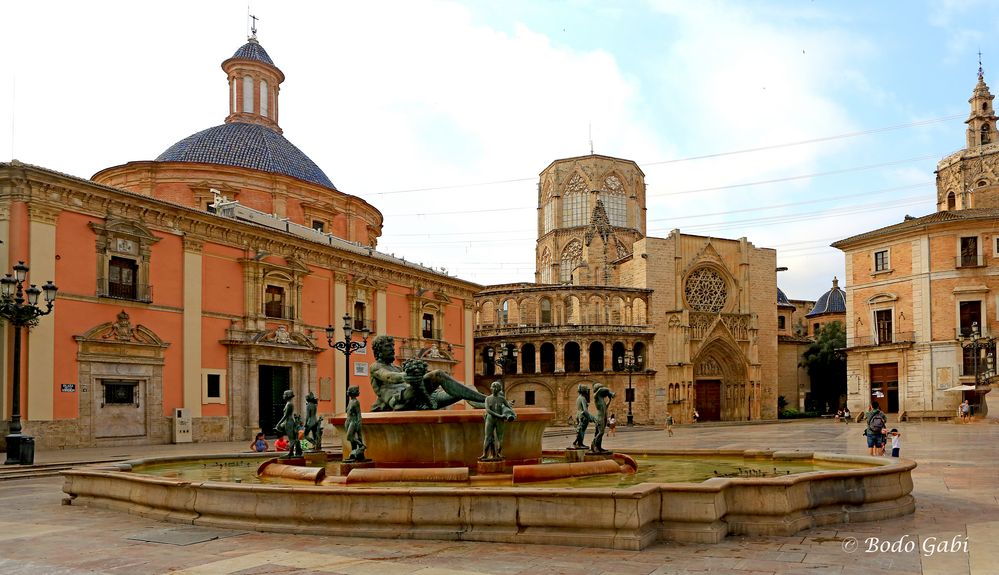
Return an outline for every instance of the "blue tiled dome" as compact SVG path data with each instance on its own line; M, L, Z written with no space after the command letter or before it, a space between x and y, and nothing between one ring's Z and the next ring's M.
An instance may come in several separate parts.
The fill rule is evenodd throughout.
M778 306L792 306L789 301L784 292L779 288L777 290L777 302Z
M834 277L832 288L820 297L811 311L805 317L811 317L823 314L834 313L846 313L845 296L845 292L838 287L838 280Z
M286 175L334 189L334 185L325 174L312 160L280 134L268 127L256 124L234 122L213 127L194 134L178 142L157 157L155 161L168 162L186 162L216 164L248 168Z
M232 56L233 59L245 59L263 62L276 67L271 59L264 49L255 39L251 40L239 48Z

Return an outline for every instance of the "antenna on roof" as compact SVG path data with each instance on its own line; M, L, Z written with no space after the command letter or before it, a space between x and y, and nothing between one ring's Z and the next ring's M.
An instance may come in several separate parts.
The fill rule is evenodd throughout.
M249 5L248 8L248 15L251 20L251 35L249 39L256 40L257 31L256 24L258 17L249 13Z
M979 48L978 55L979 66L978 71L978 78L979 80L983 80L982 56L982 55L981 51Z
M592 135L592 123L589 123L588 126L589 135L590 153L592 156L594 153L594 151Z

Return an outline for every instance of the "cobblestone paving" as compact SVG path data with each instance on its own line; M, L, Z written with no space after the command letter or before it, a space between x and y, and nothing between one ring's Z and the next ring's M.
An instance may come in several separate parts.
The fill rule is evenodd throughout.
M999 574L999 424L918 423L897 425L903 433L902 455L920 464L913 473L916 513L891 521L839 525L804 531L790 537L730 537L716 545L660 543L639 552L550 546L325 537L253 532L182 546L131 540L138 534L180 527L120 513L62 505L61 480L53 477L0 482L0 574L60 574L109 573L132 574L264 574L435 575L490 574L653 575L707 573L756 574ZM811 421L778 424L713 427L680 426L671 439L661 430L621 428L603 444L612 449L640 451L645 448L786 448L861 454L867 452L861 425ZM38 453L37 462L96 460L125 455L207 454L246 449L240 444L203 444ZM548 436L545 447L564 447L569 437ZM942 548L955 542L957 550Z

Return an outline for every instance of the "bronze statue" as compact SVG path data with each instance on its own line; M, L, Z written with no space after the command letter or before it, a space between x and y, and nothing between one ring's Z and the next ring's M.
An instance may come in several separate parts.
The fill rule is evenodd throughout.
M502 383L494 380L491 385L491 395L485 399L485 435L482 454L479 460L484 461L493 461L503 459L502 450L505 422L516 420L516 415L511 404L506 399L502 392L503 388Z
M311 390L306 397L306 417L304 427L304 436L312 445L312 451L320 451L322 447L322 436L323 432L322 425L323 417L317 417L318 400Z
M289 450L286 457L302 457L303 455L298 435L298 428L300 424L300 417L295 417L293 400L295 396L291 389L284 391L283 396L286 402L281 420L277 424L276 429L286 434L289 439Z
M441 370L427 371L426 363L419 360L409 360L403 369L395 365L395 352L394 339L390 336L382 335L375 338L371 345L376 361L371 365L370 372L371 384L377 398L370 411L432 410L446 407L462 400L469 401L474 407L482 407L486 397L474 389L466 386Z
M597 410L597 414L595 417L595 434L589 450L593 453L609 453L602 448L602 441L607 425L608 410L610 401L616 396L610 389L599 383L594 384L594 404Z
M360 389L356 386L349 386L347 393L349 400L346 412L346 419L345 423L346 433L346 439L351 443L351 452L348 458L343 461L347 462L361 462L366 461L365 454L365 445L361 434L362 421L360 403L358 399Z
M578 394L576 402L576 429L577 433L571 448L586 449L587 447L584 443L584 436L589 423L596 421L588 409L590 391L588 386L581 383L578 387Z

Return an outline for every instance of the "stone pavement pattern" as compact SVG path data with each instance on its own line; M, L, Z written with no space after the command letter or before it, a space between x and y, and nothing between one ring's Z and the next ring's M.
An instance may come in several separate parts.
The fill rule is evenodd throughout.
M999 425L977 424L926 423L901 425L904 456L920 463L913 473L917 511L909 517L888 521L829 526L801 532L793 537L730 537L718 545L659 543L639 552L569 547L328 537L250 532L183 546L129 539L154 531L195 529L114 512L61 505L60 478L42 478L0 482L0 574L37 574L74 575L88 573L155 574L343 574L356 575L593 574L657 575L699 573L761 574L999 574ZM859 454L867 452L861 425L811 421L779 424L714 427L680 426L672 439L660 430L621 430L604 440L606 448L639 451L645 448L791 448ZM203 444L38 453L38 462L79 461L114 457L180 453L216 453L246 448L241 444ZM913 541L910 552L866 552L869 537L897 546ZM935 544L957 538L960 550L928 554L921 549L925 541ZM546 436L545 447L563 448L572 440L569 436Z

